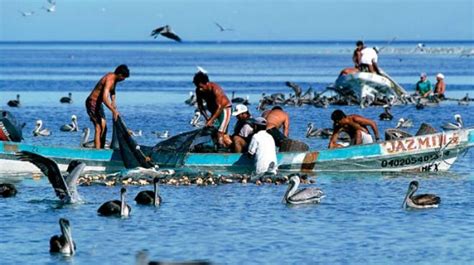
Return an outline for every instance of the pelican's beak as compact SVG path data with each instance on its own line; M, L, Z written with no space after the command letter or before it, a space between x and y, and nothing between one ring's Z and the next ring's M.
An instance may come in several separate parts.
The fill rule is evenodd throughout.
M69 255L73 255L75 254L75 250L74 243L72 238L72 234L69 221L67 219L61 218L60 221L60 225L62 233L64 236L69 247L70 251Z

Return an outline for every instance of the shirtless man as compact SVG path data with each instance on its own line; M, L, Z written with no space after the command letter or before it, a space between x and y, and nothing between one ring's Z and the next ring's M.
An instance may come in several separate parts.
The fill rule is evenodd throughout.
M434 92L437 97L442 100L446 99L445 96L446 85L444 81L444 76L442 73L438 73L436 77L437 81L437 82L435 85L435 87Z
M107 126L104 112L102 104L103 103L110 109L113 115L113 119L116 120L119 115L116 104L115 89L117 83L122 81L129 77L129 68L125 65L120 65L115 69L114 73L108 73L101 78L88 97L85 102L87 113L93 123L95 128L94 145L96 149L104 148L107 130Z
M207 74L200 71L194 75L193 82L196 87L196 98L199 110L206 119L205 127L216 126L218 129L218 142L221 146L225 146L224 139L224 135L226 134L230 120L231 112L231 103L220 86L214 82L210 82ZM203 105L203 99L206 103L206 107L209 111L211 115L208 115Z
M269 134L271 134L275 141L277 147L281 147L282 141L289 136L289 124L290 126L289 116L280 106L276 106L269 110L262 113L262 117L265 118L267 123L266 128ZM283 133L281 133L279 129L283 127Z
M339 133L342 131L346 132L351 138L351 145L357 145L362 144L373 143L373 140L367 128L367 125L371 127L374 133L376 141L380 140L379 139L379 133L378 128L375 122L371 120L355 114L353 115L346 116L342 110L336 110L332 113L331 118L333 121L333 133L330 139L328 148L333 148L342 147L342 145L336 143Z

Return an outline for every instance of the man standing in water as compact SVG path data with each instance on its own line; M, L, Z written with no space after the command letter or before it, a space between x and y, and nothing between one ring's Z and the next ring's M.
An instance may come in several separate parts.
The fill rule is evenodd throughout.
M375 122L371 120L356 114L346 116L344 112L340 110L336 110L332 113L331 118L333 121L333 133L330 139L328 148L333 148L342 147L341 145L336 143L340 132L343 131L349 135L351 139L351 145L357 145L364 144L373 143L373 140L367 128L367 125L371 127L374 133L375 137L378 142L379 138L379 133L378 128Z
M224 136L226 134L230 120L231 114L231 103L220 86L214 82L210 82L207 74L201 70L194 75L193 82L196 87L196 98L199 110L205 118L206 122L205 126L208 127L214 126L218 128L218 144L225 147ZM211 113L210 118L203 104L203 99L206 103L206 108Z
M129 77L129 70L127 66L123 64L118 66L113 73L108 73L101 78L88 97L85 102L87 113L94 125L95 129L94 142L95 148L99 149L104 148L106 140L107 126L104 112L102 104L103 103L110 109L113 115L113 119L116 120L119 115L116 104L115 88L117 83L122 81Z

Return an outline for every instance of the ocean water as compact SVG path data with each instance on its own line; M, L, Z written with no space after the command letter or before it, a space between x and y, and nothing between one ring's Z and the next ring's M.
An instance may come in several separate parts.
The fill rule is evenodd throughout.
M0 182L14 182L20 191L15 198L0 199L0 248L1 264L35 263L40 264L133 264L137 250L148 249L152 260L181 260L204 259L220 264L354 264L468 264L474 262L474 179L473 150L457 161L448 173L422 173L384 174L377 173L315 174L316 185L327 193L321 204L292 207L280 203L287 186L243 184L233 184L209 187L160 187L164 202L160 208L140 207L132 201L137 192L152 187L128 187L128 200L132 208L132 216L126 219L100 217L95 212L102 202L119 198L119 187L78 187L85 203L71 206L59 205L46 178L0 176ZM80 133L65 133L58 131L60 126L69 122L72 114L77 114L80 128L92 126L84 110L84 100L102 75L123 63L129 66L132 77L117 85L117 98L119 110L130 129L143 131L143 136L136 139L142 144L152 145L161 140L150 132L168 130L173 135L192 129L189 122L195 110L183 103L193 89L192 78L197 65L208 70L211 80L219 82L230 97L232 90L240 97L250 96L252 114L260 114L255 108L261 93L293 92L284 85L285 81L297 82L304 90L311 86L317 91L321 91L335 80L340 70L351 65L353 42L323 42L300 42L188 43L178 44L147 42L0 43L0 108L12 111L17 118L26 124L24 131L25 142L35 144L79 146ZM420 72L426 72L433 84L438 71L446 76L448 98L459 98L467 94L474 95L474 41L427 42L423 52L416 48L417 42L394 42L389 44L382 42L368 43L384 48L379 57L380 66L409 91L413 91ZM415 125L409 132L414 133L423 121L438 129L444 122L453 121L453 114L461 114L467 127L474 125L473 104L461 107L453 100L417 111L414 106L397 106L392 108L394 121L378 121L378 116L383 110L379 107L361 109L356 106L339 107L348 113L356 113L377 120L380 131L394 127L399 117L412 119ZM330 114L336 107L324 109L304 106L286 108L291 118L290 137L308 142L312 149L326 148L328 140L306 139L304 135L308 122L314 122L317 127L331 127ZM437 193L442 199L441 208L421 211L406 211L400 208L408 183L413 179L420 180L420 192ZM59 232L58 220L61 216L70 219L78 251L74 257L51 256L48 251L48 239ZM31 132L38 118L53 132L51 137L33 137ZM17 95L21 95L22 108L8 108L6 102ZM73 105L60 105L59 98L73 92Z

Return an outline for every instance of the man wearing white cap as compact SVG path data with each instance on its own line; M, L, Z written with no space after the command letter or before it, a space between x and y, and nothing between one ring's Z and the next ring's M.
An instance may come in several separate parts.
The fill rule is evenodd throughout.
M277 167L276 149L275 142L272 136L266 131L266 127L267 123L265 118L261 117L258 117L252 120L254 128L255 133L252 137L249 147L248 151L249 155L254 156L255 160L256 173L261 174L269 172L272 173L276 173Z
M437 81L436 85L435 83L435 88L434 92L438 99L444 100L445 99L445 95L444 94L446 89L446 85L444 81L444 76L442 73L438 73L436 77Z
M234 128L234 132L232 136L233 148L234 152L239 153L245 152L249 143L254 130L251 121L250 123L251 115L248 110L247 106L238 103L235 107L231 115L237 117L237 121Z
M421 73L420 75L420 79L416 84L416 88L415 90L417 94L421 97L426 98L432 93L432 86L431 82L427 79L427 77L426 73Z

